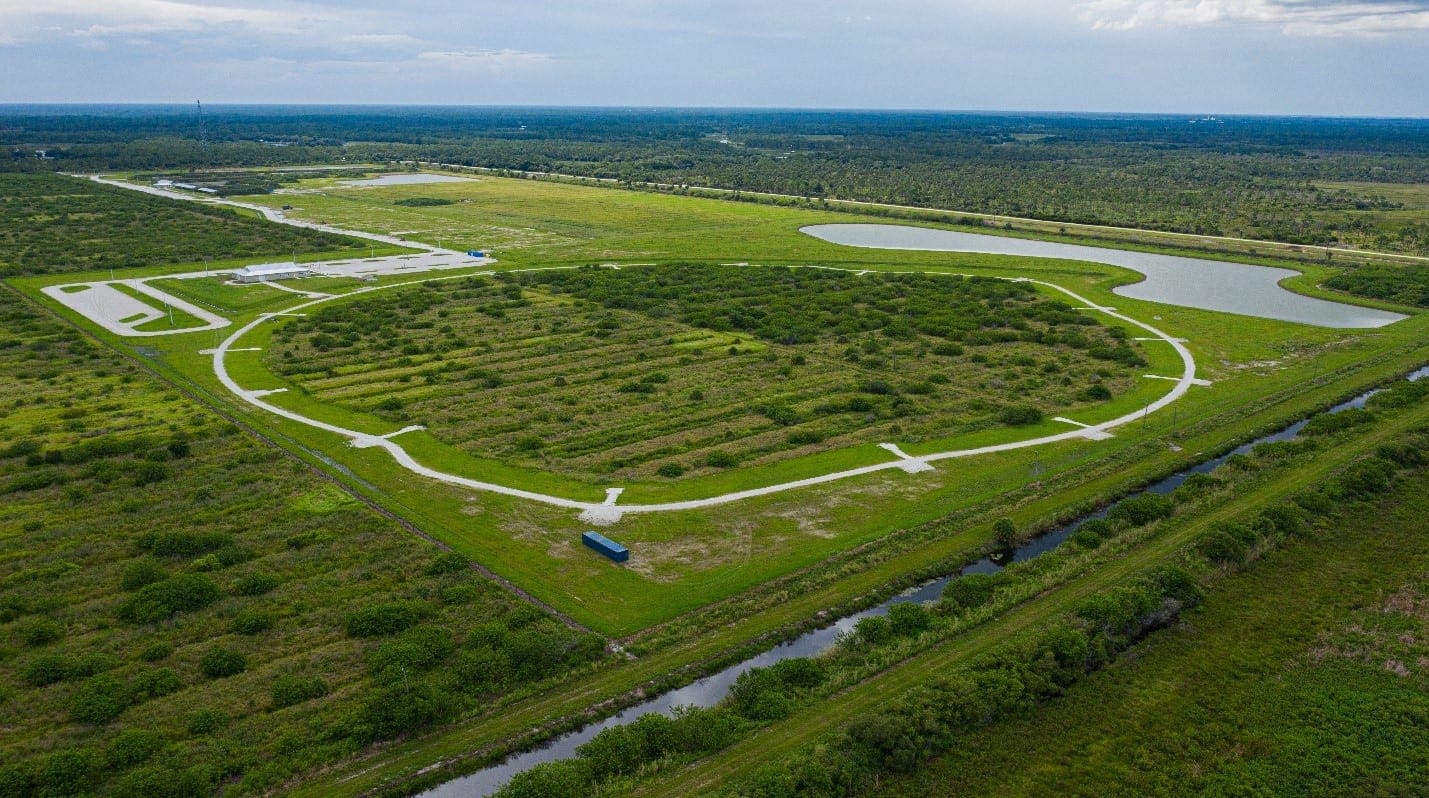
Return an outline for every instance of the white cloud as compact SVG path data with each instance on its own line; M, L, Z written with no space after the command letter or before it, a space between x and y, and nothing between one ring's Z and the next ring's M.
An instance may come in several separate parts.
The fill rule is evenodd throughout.
M1429 30L1429 4L1420 0L1361 0L1357 2L1338 2L1334 0L1089 0L1078 7L1083 17L1099 30L1127 30L1143 27L1186 27L1241 23L1275 27L1288 35L1311 36L1374 36L1411 31Z
M418 54L415 59L419 64L430 64L465 70L473 69L486 70L499 70L508 68L543 64L553 60L550 55L509 49L496 50L454 51L427 51Z
M279 32L312 27L330 20L304 4L288 4L278 7L215 5L175 0L106 0L99 2L80 0L45 0L45 2L0 2L0 22L14 39L26 38L56 30L87 36L106 36L198 31L217 26L241 26L262 31Z

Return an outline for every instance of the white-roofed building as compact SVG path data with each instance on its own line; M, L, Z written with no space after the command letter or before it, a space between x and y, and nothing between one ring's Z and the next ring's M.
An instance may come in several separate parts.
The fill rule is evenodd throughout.
M314 272L293 262L277 262L273 263L254 264L245 266L233 272L233 281L241 283L252 283L273 280L289 279L312 276Z

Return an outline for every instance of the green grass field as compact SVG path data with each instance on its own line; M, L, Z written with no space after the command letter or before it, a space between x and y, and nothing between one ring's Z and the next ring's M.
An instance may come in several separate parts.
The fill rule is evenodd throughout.
M988 276L1037 276L1185 337L1214 386L1198 388L1170 409L1120 429L1113 440L1077 442L944 463L934 473L907 475L897 471L676 515L629 516L609 532L636 553L629 567L615 567L584 550L577 541L585 527L570 512L436 484L395 467L383 452L350 448L342 438L266 415L231 397L212 376L211 348L227 331L123 340L91 329L102 340L141 360L204 402L252 426L285 448L458 551L604 634L623 635L635 659L579 669L557 688L480 701L453 727L399 742L371 759L350 743L291 742L293 727L260 711L224 709L252 753L242 767L253 790L337 758L345 761L310 788L318 793L352 792L421 770L437 758L505 744L599 703L630 701L635 689L686 681L720 659L810 622L818 612L847 607L958 561L987 542L991 518L1007 514L1026 529L1128 489L1267 426L1426 361L1423 316L1373 332L1339 331L1227 316L1116 297L1110 289L1135 275L1081 262L845 249L798 234L799 226L816 222L859 220L841 214L490 177L468 183L359 190L306 181L302 189L320 192L257 198L272 204L298 204L291 214L425 241L496 250L498 270L609 262L836 266L857 271L935 270ZM550 391L538 382L530 396L517 396L526 375L546 374L524 353L545 344L558 320L595 349L578 350L602 359L622 357L611 346L634 346L637 352L667 352L661 384L687 399L702 368L679 358L732 358L752 369L740 396L758 396L763 379L807 380L809 393L849 385L848 342L804 360L830 370L800 375L793 345L570 297L533 283L520 289L530 306L502 308L504 316L436 303L391 330L411 340L364 362L307 367L321 331L303 329L315 316L261 325L236 345L262 347L229 356L230 370L248 388L290 388L268 398L309 415L380 435L417 419L377 408L377 393L345 399L340 392L397 386L423 397L434 351L403 354L402 347L452 341L471 362L459 386L467 393L431 398L468 432L421 431L400 439L423 464L514 485L599 501L605 474L587 481L555 472L544 456L513 457L524 431L484 450L498 421L480 417L482 392L500 392L514 411L539 410ZM620 475L626 501L659 501L714 494L888 460L872 443L834 447L839 435L726 468L694 467L677 479L652 474L663 461L647 458ZM357 536L342 539L333 579L363 591L429 602L459 640L476 635L485 604L468 622L441 594L447 577L418 574L425 566L423 546L399 542L400 556ZM334 632L334 613L294 604L292 639L333 653L328 686L335 689L312 708L316 718L361 708L384 685L363 661L375 649ZM232 287L214 280L157 281L158 286L237 322L304 301L270 287ZM943 435L889 418L872 426L916 454L1066 431L1054 422L1013 429L999 424ZM987 364L965 358L948 360L949 385L1015 374L1046 381L1039 369L1050 359L1023 342L979 344ZM22 734L24 757L38 765L45 746L99 751L109 738L64 729L68 683L26 705L52 712ZM210 482L275 483L294 490L293 505L325 512L333 496L303 497L312 491L273 471L271 458L227 452L211 461ZM1084 405L1076 417L1090 421L1111 418L1147 403L1167 391L1169 382L1138 380L1118 368L1110 375L1114 398ZM339 320L426 288L412 286L336 300L328 305ZM889 358L890 381L901 393L919 380L908 373L941 356L908 352L863 353ZM127 710L136 718L153 708L173 739L186 739L188 703L144 702ZM260 563L279 562L287 515L266 522L252 544ZM236 645L250 655L255 681L245 691L293 662L276 648ZM375 282L299 280L298 289L339 293L395 285L412 277L384 277ZM1180 361L1163 343L1139 344L1148 373L1175 374ZM183 742L155 761L172 771L215 750ZM100 388L73 377L51 405L92 403ZM489 353L503 357L502 386L482 388L487 375L470 371ZM133 268L122 276L147 276L202 269L202 263ZM642 431L660 427L662 409L650 404L632 419ZM401 571L352 570L352 558L376 557ZM21 278L11 282L47 307L36 289L57 278ZM640 372L612 376L603 388L626 398L653 395L617 390ZM1012 381L969 389L1013 402ZM65 501L65 485L44 486L47 515ZM402 198L440 195L451 205L396 206ZM323 529L365 528L345 514L321 522ZM182 462L158 485L190 484ZM627 320L602 339L600 321L611 314ZM204 624L210 634L230 634L227 615ZM432 690L461 690L435 676L423 677ZM1074 386L1043 385L1064 403ZM35 552L19 550L11 560L29 569ZM190 498L188 493L155 501L155 511ZM200 653L182 657L186 685ZM457 285L467 278L442 272L437 285ZM91 416L23 423L73 424ZM33 652L19 651L10 662L28 663ZM146 507L136 523L156 524ZM603 419L619 428L620 408Z
M437 438L473 455L615 484L702 474L890 439L915 444L1004 426L997 416L1008 408L1030 406L1045 414L1101 415L1100 403L1141 386L1142 346L1112 336L1130 336L1023 284L766 268L707 265L684 268L637 267L600 272L604 307L561 279L582 273L544 271L517 275L526 286L480 279L439 283L323 309L280 328L264 358L267 365L319 401L374 414L396 424L420 422ZM652 279L676 287L677 312L660 299L639 310L620 307ZM938 334L880 326L899 314L909 316ZM929 307L964 304L949 314L954 330L927 316ZM806 307L806 316L769 316L771 303ZM729 307L705 321L717 329L692 325L694 316L722 303ZM999 344L985 331L988 324L1013 338ZM761 318L758 329L735 328L753 315Z
M1422 360L1422 316L1373 332L1338 331L1203 312L1115 297L1109 288L1136 279L1130 273L1086 263L944 253L884 252L838 247L798 233L803 224L851 219L834 213L483 176L472 182L380 188L345 188L330 180L304 181L304 194L255 197L260 203L297 205L290 215L438 243L494 250L503 269L613 262L750 263L834 266L872 271L927 270L1046 279L1187 338L1205 377L1216 382L1105 442L1076 442L940 464L937 471L913 476L889 472L699 511L626 518L612 533L636 553L629 568L611 567L578 546L583 525L565 511L430 483L394 467L380 451L351 449L330 434L262 415L232 400L212 377L210 359L197 353L217 343L213 332L148 339L166 373L191 384L219 405L269 430L304 457L313 450L338 459L356 488L585 623L612 634L630 634L816 564L826 558L961 509L996 505L1001 497L1035 483L1112 468L1128 484L1255 425L1254 413L1274 409L1263 397L1324 392L1316 376L1384 373ZM631 468L622 501L649 502L706 496L888 460L890 456L870 444L814 451L787 460L771 456L732 468L699 467L695 456L650 458L636 434L628 445L645 459ZM269 401L360 430L384 435L408 420L382 417L375 394L354 399L351 408L325 398L323 392L347 390L344 379L364 390L362 374L283 379L266 366L283 355L273 332L293 328L264 324L237 345L272 351L233 353L229 367L242 384L256 388L291 387ZM401 441L420 461L435 468L591 501L602 499L602 484L554 473L537 457L499 457L463 441L485 436L448 437L434 424L434 432L408 433ZM940 436L908 427L893 435L891 419L874 427L915 454L1044 435L1068 429L1050 420L1026 429L1001 426ZM1163 394L1170 384L1140 379L1078 420L1095 421L1128 412ZM413 358L411 390L423 389L426 354L402 355L375 361L379 375L403 378L402 357ZM1142 344L1148 373L1174 374L1180 367L1169 346ZM459 395L447 401L455 425L478 417L480 402L463 404ZM1013 370L1018 343L986 346L990 361ZM246 288L223 287L205 297L213 305L238 306ZM514 449L527 435L512 417L494 448ZM412 207L393 203L412 196L450 198L451 205ZM690 470L679 479L651 475L671 459ZM1178 455L1168 452L1171 435L1195 440ZM791 364L763 362L763 351L746 356L757 369ZM512 363L526 364L516 347L504 345ZM262 303L235 315L238 324L252 317ZM592 455L590 463L608 467L613 456ZM520 398L532 409L546 398Z
M1423 427L1428 411L1421 405L1295 465L1260 477L1221 500L1163 523L1152 538L1088 574L1071 579L965 633L890 666L844 690L810 704L723 751L684 767L671 768L639 785L615 793L646 796L732 794L730 789L757 769L814 746L829 735L875 713L925 683L980 661L1003 645L1056 623L1089 596L1118 584L1156 564L1181 559L1188 548L1217 523L1250 520L1260 509L1286 503L1292 493L1324 484L1327 478L1381 445L1401 441L1409 430ZM1359 573L1372 575L1387 558L1406 556L1412 549L1420 570L1425 562L1415 522L1423 504L1415 498L1403 514L1394 517L1399 546L1378 554L1378 561ZM1337 516L1321 526L1319 558L1336 558L1341 526L1352 521ZM980 776L989 793L1006 793L1008 774L994 770ZM951 769L943 769L926 781L927 795L946 794ZM1060 784L1055 773L1044 770L1025 775L1024 782L1042 778L1048 795ZM1399 500L1422 493L1423 471L1403 483ZM1223 649L1217 665L1223 669L1234 654ZM1322 590L1336 592L1341 589L1334 579L1327 579ZM1303 602L1311 618L1320 610L1315 602ZM1399 581L1379 585L1380 592L1399 588ZM1135 650L1125 659L1125 667L1135 667ZM1050 760L1065 764L1071 748L1061 748L1063 758ZM1333 574L1336 566L1321 563L1315 567ZM1106 774L1103 786L1116 782L1116 774ZM1376 538L1377 527L1370 526L1365 537ZM1292 590L1289 601L1302 601ZM1054 739L1058 732L1048 729L1047 736ZM1081 771L1073 771L1065 777L1074 779Z
M955 750L912 775L893 779L875 794L889 798L998 795L1260 795L1267 796L1413 794L1421 788L1429 757L1429 737L1422 719L1429 710L1429 677L1424 640L1429 633L1429 556L1422 542L1423 520L1429 512L1429 480L1422 475L1373 508L1272 555L1213 591L1203 606L1187 614L1178 628L1154 636L1125 660L1079 683L1063 698L961 739Z
M291 777L380 739L466 711L595 657L587 643L573 660L571 643L588 639L471 571L460 555L434 568L440 552L274 447L247 434L117 352L99 345L10 291L4 290L0 366L5 388L0 422L0 703L0 783L9 794L210 795L221 782L243 794L274 790ZM431 657L395 678L375 658L384 640L346 633L346 617L357 609L393 601L406 602L430 630ZM467 640L477 627L509 624L535 646L517 656L543 665L527 672L492 659L479 667L507 684L474 679L450 639ZM390 705L420 700L439 701L443 712L420 711L403 719L382 715ZM204 663L220 648L231 667L221 672Z

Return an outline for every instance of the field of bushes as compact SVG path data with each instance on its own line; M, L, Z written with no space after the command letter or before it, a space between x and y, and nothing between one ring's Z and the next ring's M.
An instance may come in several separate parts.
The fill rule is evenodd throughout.
M118 269L270 255L290 257L293 253L368 251L368 242L313 230L272 224L228 209L195 202L178 202L58 174L0 172L0 276L91 271L111 268Z
M385 416L395 423L421 423L443 440L478 455L574 474L666 479L880 440L918 441L1008 424L1033 424L1069 409L1094 407L1135 386L1143 356L1121 327L1109 327L1024 283L951 276L889 275L778 267L679 265L536 271L426 285L323 309L279 328L266 363L324 401Z
M465 558L419 540L307 468L178 393L120 355L96 346L6 289L0 320L0 372L7 387L0 431L0 668L0 795L207 795L223 784L243 795L277 788L293 775L377 742L453 718L603 656L603 639L569 628L473 572Z

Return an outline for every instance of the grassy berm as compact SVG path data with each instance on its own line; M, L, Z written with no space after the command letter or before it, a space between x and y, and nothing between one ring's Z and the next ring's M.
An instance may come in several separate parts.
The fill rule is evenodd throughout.
M1211 591L1202 606L1185 614L1179 627L1151 637L1118 663L1079 682L1064 697L960 739L955 749L916 773L890 780L877 795L886 798L1015 795L1038 796L1423 796L1429 767L1429 548L1424 545L1429 506L1429 475L1422 471L1390 495L1343 522L1296 541Z

